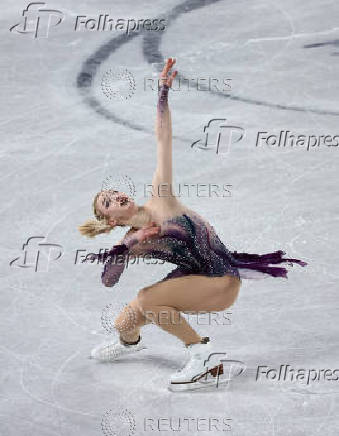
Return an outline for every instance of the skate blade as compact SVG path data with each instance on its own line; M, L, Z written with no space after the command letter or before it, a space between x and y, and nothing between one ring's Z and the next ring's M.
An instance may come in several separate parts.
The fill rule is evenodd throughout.
M200 389L208 387L218 387L222 384L228 383L230 381L229 377L224 377L224 368L222 363L216 366L207 370L205 373L199 374L191 379L191 381L187 382L170 382L168 388L172 391L180 391Z
M172 391L181 391L201 389L209 387L219 388L222 385L228 384L234 378L240 375L245 371L246 367L245 363L240 361L234 360L224 360L222 363L208 370L204 373L196 376L192 378L191 382L175 382L169 383L168 389Z
M103 347L99 346L92 349L90 355L87 357L90 359L95 360L98 362L104 363L108 363L113 362L117 360L122 359L127 356L129 356L138 352L138 351L142 351L147 349L147 346L143 345L145 346L140 346L137 350L133 350L133 349L126 351L122 354L115 354L115 352L109 351L100 352Z
M204 381L203 383L198 381L190 383L171 383L168 385L168 389L172 392L178 392L193 391L203 389L210 389L212 388L214 390L219 388L222 386L226 386L230 383L231 379L222 379L224 380L219 380L217 384L215 380Z

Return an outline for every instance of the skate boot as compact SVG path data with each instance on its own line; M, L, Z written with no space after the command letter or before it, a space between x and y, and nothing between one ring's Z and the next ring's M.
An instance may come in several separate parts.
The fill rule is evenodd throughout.
M211 347L208 336L200 343L187 346L190 355L190 359L184 367L176 373L171 376L169 382L169 389L173 391L188 390L197 389L212 386L217 387L222 384L228 383L232 377L240 375L245 369L243 362L231 360L226 360L226 353L213 353Z
M148 348L141 343L141 337L139 336L137 343L133 344L128 344L124 343L121 339L117 341L107 342L100 345L92 349L90 356L92 358L104 362L108 362L113 361L125 355L132 354L136 352Z

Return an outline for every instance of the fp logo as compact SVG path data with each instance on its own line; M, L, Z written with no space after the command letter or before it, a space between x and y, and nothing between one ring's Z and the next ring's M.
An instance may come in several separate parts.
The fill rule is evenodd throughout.
M61 245L48 243L38 242L46 239L41 236L38 237L30 237L25 244L24 243L22 249L24 254L14 259L10 262L10 266L14 266L22 268L34 268L35 272L42 271L47 273L49 266L50 262L59 259L62 255L62 249Z
M220 359L216 356L225 356L226 358L226 353L219 353L211 353L208 357L204 362L205 368L205 376L203 377L198 376L197 378L199 383L211 384L211 374L214 385L218 388L221 383L227 383L232 380L232 378L239 376L247 369L245 363L237 360ZM219 363L217 366L211 362L215 361L215 357ZM212 370L208 368L214 367Z
M205 137L204 140L200 139L192 143L191 146L192 148L196 146L204 150L208 150L215 149L217 154L223 154L228 153L231 144L237 143L244 137L245 131L241 127L228 125L226 123L227 119L211 119L208 123L204 128Z
M34 38L42 37L47 38L48 36L50 26L56 26L62 22L64 18L64 16L62 12L58 10L48 9L44 9L46 4L42 2L29 3L26 9L22 11L23 21L15 25L10 28L10 31L15 31L23 34L32 33L34 36Z

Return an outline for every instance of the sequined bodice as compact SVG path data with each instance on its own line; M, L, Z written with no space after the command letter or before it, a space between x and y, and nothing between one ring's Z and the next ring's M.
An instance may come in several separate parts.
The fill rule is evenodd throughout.
M151 238L142 243L129 239L127 234L121 244L116 245L105 255L98 254L94 256L106 262L101 276L103 284L107 286L114 286L118 281L125 267L126 256L130 254L140 256L145 255L175 264L177 268L167 275L164 280L190 274L198 274L210 276L216 276L231 275L239 278L246 277L248 270L256 271L263 275L270 275L276 277L287 277L287 270L281 267L269 266L285 262L296 263L302 266L307 265L302 260L283 258L285 253L281 250L261 255L244 253L230 252L221 241L213 228L198 215L194 213L186 213L164 221L161 227L161 233L155 238ZM160 112L161 126L164 113L167 107L168 85L163 85L159 94L159 102L158 107ZM124 262L116 263L115 258L122 255Z
M303 261L296 259L283 258L284 252L280 250L262 255L235 252L230 252L219 238L213 227L197 215L182 214L163 222L159 236L155 238L151 238L143 243L129 244L127 235L121 244L114 246L109 253L104 255L105 266L101 276L104 286L114 286L118 281L125 267L125 262L128 255L147 256L169 262L178 266L163 279L175 278L191 274L210 276L219 276L230 275L240 278L252 278L248 271L257 273L261 276L287 277L287 269L282 267L270 266L287 262L291 264L296 263L302 266L307 265ZM123 262L115 261L118 256L123 256ZM100 254L95 257L101 258Z
M182 214L173 218L166 220L161 227L161 233L159 237L148 240L140 244L130 251L132 254L145 255L178 265L182 271L186 271L190 273L204 274L222 274L225 270L225 266L230 267L229 257L232 256L230 252L221 241L217 235L213 227L207 224L197 215Z

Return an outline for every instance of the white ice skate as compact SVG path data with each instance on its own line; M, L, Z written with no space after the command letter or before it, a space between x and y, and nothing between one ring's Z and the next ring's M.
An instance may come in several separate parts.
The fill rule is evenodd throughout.
M141 341L141 337L139 343L135 345L126 345L119 340L104 343L92 349L90 356L92 358L98 360L102 362L108 362L113 361L125 355L132 354L136 352L147 348Z
M212 386L217 388L222 384L228 383L233 377L241 374L245 369L245 364L240 361L226 359L226 353L213 353L209 342L205 343L191 345L187 347L189 351L190 358L185 367L170 377L168 388L173 391L197 389Z

